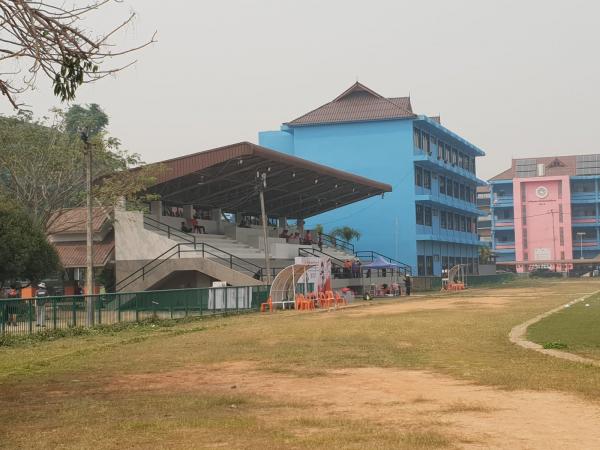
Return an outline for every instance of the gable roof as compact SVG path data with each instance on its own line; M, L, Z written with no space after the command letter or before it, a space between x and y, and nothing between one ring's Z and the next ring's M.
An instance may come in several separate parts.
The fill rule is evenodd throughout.
M417 117L413 112L409 97L385 98L361 83L357 82L333 100L287 123L288 127L302 126L364 121L400 119L413 118Z
M52 218L52 222L47 231L47 235L52 235L64 233L86 233L87 208L83 207L78 208L64 209L57 212ZM112 208L94 207L92 214L92 224L94 233L99 232L107 221L109 221L112 213Z
M544 176L565 176L563 175L574 176L577 174L577 156L573 155L566 156L560 156L529 158L524 158L512 159L511 167L490 179L490 181L497 180L509 180L517 177L516 163L520 160L528 160L533 161L532 164L544 164L545 168L545 172Z

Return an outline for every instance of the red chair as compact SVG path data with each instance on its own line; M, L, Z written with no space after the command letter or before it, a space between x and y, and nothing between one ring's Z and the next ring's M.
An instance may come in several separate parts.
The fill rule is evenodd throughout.
M267 302L261 303L260 311L262 312L266 312L265 311L268 306L270 312L273 312L274 310L272 300L269 296Z

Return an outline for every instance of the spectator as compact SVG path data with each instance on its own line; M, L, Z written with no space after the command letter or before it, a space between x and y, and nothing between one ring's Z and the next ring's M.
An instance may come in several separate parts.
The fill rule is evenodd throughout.
M36 314L36 327L45 327L46 300L48 296L48 291L44 282L40 282L38 285L38 288L36 292L35 308Z
M198 220L196 216L194 216L191 221L192 227L194 233L202 234L206 234L206 231L204 226L199 224Z
M310 230L307 230L305 234L304 240L304 244L308 245L312 245L312 235Z
M323 245L322 234L320 231L318 234L318 242L317 244L320 252L321 251L322 253L323 249Z
M411 292L412 283L410 275L406 274L404 279L406 295L409 296L410 296Z
M287 241L290 236L287 229L285 229L279 234L279 238L283 238Z
M352 263L349 259L346 259L344 262L344 276L345 278L349 278L351 277Z
M192 228L187 227L185 221L182 221L181 224L181 231L187 233L188 233L192 232Z

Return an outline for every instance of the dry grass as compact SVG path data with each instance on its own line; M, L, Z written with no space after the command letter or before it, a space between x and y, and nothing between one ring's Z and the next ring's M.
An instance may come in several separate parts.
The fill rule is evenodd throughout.
M470 441L465 437L448 431L448 423L423 416L402 430L372 419L356 420L337 414L330 416L316 413L310 403L270 398L266 385L264 395L204 390L190 392L129 390L106 392L106 381L134 374L158 374L195 364L206 365L240 361L253 361L262 372L318 380L332 369L367 367L422 369L504 389L559 390L600 401L600 371L524 350L509 343L506 336L511 327L541 312L600 287L595 281L546 281L533 283L525 295L508 287L498 291L510 299L506 305L485 307L485 297L491 295L489 288L464 292L457 300L464 304L449 308L430 309L388 314L370 314L385 305L368 306L369 315L356 316L355 309L326 314L286 313L210 319L164 328L127 330L111 335L81 337L0 349L0 447L11 448L192 448L415 448L420 449L453 447ZM439 414L490 413L494 410L484 404L456 401L443 406ZM417 396L407 403L429 408L429 397ZM448 297L433 294L426 301L435 303Z

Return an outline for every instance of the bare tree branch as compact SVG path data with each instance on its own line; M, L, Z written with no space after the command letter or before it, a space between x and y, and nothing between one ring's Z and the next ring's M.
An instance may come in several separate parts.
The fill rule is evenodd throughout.
M41 73L52 81L54 94L64 101L73 99L79 86L84 83L92 82L125 69L136 61L106 67L107 62L136 51L156 42L156 33L147 41L132 48L115 49L110 41L117 33L129 25L135 17L135 12L108 31L97 37L92 37L89 31L78 25L91 14L116 0L97 0L80 7L68 7L50 0L0 0L0 63L5 64L12 61L23 75L21 79L15 79L13 71L5 71L0 65L0 93L5 96L14 108L20 107L16 97L35 86L38 74Z

